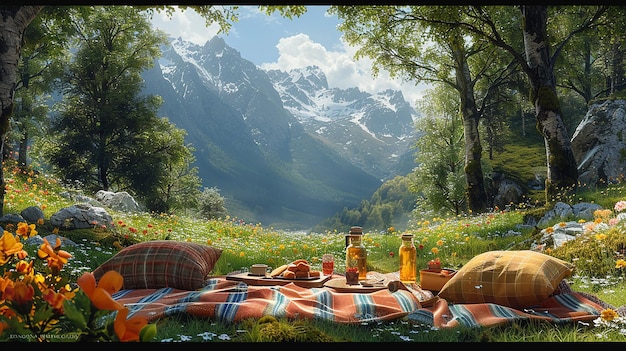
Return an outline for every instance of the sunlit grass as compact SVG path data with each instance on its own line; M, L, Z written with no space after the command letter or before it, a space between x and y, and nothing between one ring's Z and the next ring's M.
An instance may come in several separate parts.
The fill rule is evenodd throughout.
M222 275L256 263L264 263L274 267L299 259L307 259L315 269L321 269L321 255L332 252L336 258L336 271L343 274L345 255L345 233L330 231L320 233L284 232L256 223L248 223L233 217L210 220L175 215L108 211L113 217L112 229L100 228L69 230L52 227L48 221L36 228L42 237L55 232L74 241L77 245L65 248L73 255L63 271L73 281L84 272L93 270L123 247L135 242L164 239L200 243L221 248L223 252L211 275ZM362 325L339 325L325 321L308 321L294 330L289 329L292 321L276 321L276 338L298 338L299 333L308 333L308 337L318 340L375 342L474 341L626 341L626 337L614 328L602 329L587 325L537 325L530 323L504 328L439 330L401 320ZM520 227L526 212L518 207L518 211L496 211L479 215L423 219L405 231L413 234L418 251L418 267L425 267L429 260L439 257L445 267L458 268L478 254L491 250L528 249L536 233L534 228ZM592 293L613 306L626 305L626 287L623 271L615 266L616 252L615 246L622 242L625 230L615 229L602 236L585 236L550 254L572 262L580 267L578 274L571 279L573 290ZM62 208L75 204L70 196L62 194L86 195L75 189L69 189L53 179L34 172L21 173L7 166L4 214L18 214L26 207L39 206L47 218ZM157 341L170 342L190 341L203 342L262 341L260 321L247 321L229 326L204 319L171 317L158 322ZM398 270L398 251L401 232L390 230L386 232L369 232L364 228L369 270L385 273ZM596 196L606 208L611 208L615 202L624 199L622 185L598 191ZM581 274L590 270L605 270L600 278ZM595 196L589 191L579 195L585 201L592 202ZM37 249L34 245L26 248L30 253Z

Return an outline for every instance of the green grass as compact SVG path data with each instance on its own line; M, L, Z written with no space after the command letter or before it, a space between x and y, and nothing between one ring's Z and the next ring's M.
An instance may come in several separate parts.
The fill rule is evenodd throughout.
M109 210L115 222L113 229L59 230L59 234L76 242L77 246L64 248L73 255L62 272L73 281L85 271L90 271L115 254L120 247L147 240L164 239L202 243L221 248L223 252L213 271L212 275L222 275L256 263L265 263L273 268L300 258L308 260L314 268L321 269L321 256L325 253L334 253L337 262L336 269L340 274L343 269L345 233L335 232L312 233L308 234L284 232L258 224L246 223L236 218L228 217L218 220L205 220L183 216L148 214L129 214ZM156 341L229 342L283 341L422 342L434 341L443 342L487 341L501 342L538 341L556 342L605 341L626 341L626 337L616 328L601 328L583 324L557 325L534 323L521 323L510 326L493 328L437 330L405 320L361 325L339 325L326 321L290 321L267 318L228 325L209 320L180 316L158 321ZM406 231L413 233L418 250L418 267L424 267L431 258L440 257L444 267L458 268L477 254L490 250L509 249L528 249L532 240L539 234L533 228L519 229L527 210L521 209L517 211L490 213L473 216L422 219ZM617 307L626 304L626 284L620 272L614 266L616 249L610 246L612 241L598 243L598 238L588 237L573 244L579 250L555 250L550 254L570 260L575 256L577 263L586 260L598 265L609 274L601 278L593 278L577 275L571 279L574 290L592 293ZM38 206L44 210L46 218L63 207L73 205L70 200L59 195L68 190L56 181L40 174L22 174L8 167L5 173L7 183L4 213L17 213L29 206ZM398 251L401 233L369 233L365 227L364 243L368 250L368 269L382 273L396 271L398 267ZM594 201L608 208L623 198L623 189L620 184L604 190L582 192L575 201ZM47 222L36 227L42 237L56 229ZM584 256L587 250L597 256L588 259ZM36 247L25 247L29 253L36 252ZM518 235L509 235L509 231L516 231Z

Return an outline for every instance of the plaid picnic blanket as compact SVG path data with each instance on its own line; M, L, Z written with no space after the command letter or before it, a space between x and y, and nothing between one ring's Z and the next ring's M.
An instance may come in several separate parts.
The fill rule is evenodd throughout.
M150 321L183 314L206 318L222 322L237 322L249 318L259 318L263 316L316 319L321 319L342 323L357 323L394 320L406 317L409 319L441 328L460 326L494 326L521 320L541 320L556 323L579 321L591 321L597 318L605 307L598 301L585 294L571 291L564 291L552 296L534 309L517 310L509 307L489 303L471 304L451 304L440 298L428 306L422 305L423 299L412 289L400 289L393 291L386 289L366 293L340 292L328 287L314 288L304 288L291 283L280 286L254 286L238 281L228 280L221 276L211 278L202 289L191 291L171 288L149 289L128 289L119 291L113 295L115 299L129 308L129 318L138 315L144 316Z

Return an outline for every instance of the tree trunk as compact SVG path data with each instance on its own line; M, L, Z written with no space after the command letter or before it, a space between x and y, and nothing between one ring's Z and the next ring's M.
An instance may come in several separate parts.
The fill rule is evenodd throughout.
M572 192L576 189L578 174L577 163L573 154L569 135L562 118L559 100L556 91L556 82L549 50L550 47L546 35L546 28L547 10L546 6L522 6L523 21L523 32L526 60L531 71L529 76L532 92L531 99L534 104L536 113L537 129L544 138L547 160L546 200L549 204L555 201L561 196Z
M13 110L13 98L17 80L17 70L23 36L25 30L32 20L36 17L44 6L0 6L0 157L2 157L6 137L10 128L9 123ZM5 181L2 167L0 167L0 216L3 215L3 209L5 190ZM0 164L3 162L0 158Z
M24 171L24 172L28 171L27 157L28 141L29 143L28 135L28 131L24 131L20 138L19 142L18 157L18 167Z
M478 128L479 122L479 113L475 102L473 84L465 50L463 48L463 42L461 37L455 37L451 42L452 53L455 63L456 84L459 90L461 104L460 109L462 114L464 131L465 163L464 169L466 181L466 191L469 210L474 213L481 213L487 210L488 205L488 201L484 185L484 178L482 168L482 148L480 140Z

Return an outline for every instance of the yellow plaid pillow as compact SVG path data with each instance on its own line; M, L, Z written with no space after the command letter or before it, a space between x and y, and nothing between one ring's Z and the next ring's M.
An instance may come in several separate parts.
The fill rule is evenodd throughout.
M517 308L528 308L537 305L553 294L562 280L567 277L571 276L574 270L574 265L551 256L528 250L520 250L518 251L490 251L477 255L464 265L442 288L437 295L451 303L492 303Z

